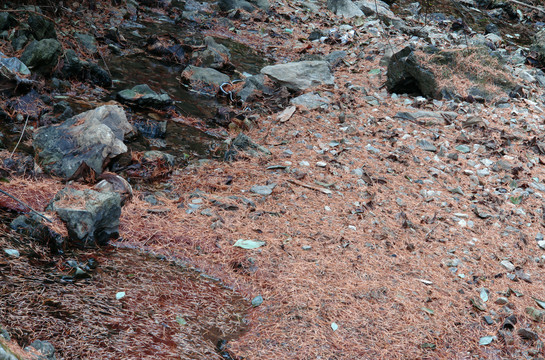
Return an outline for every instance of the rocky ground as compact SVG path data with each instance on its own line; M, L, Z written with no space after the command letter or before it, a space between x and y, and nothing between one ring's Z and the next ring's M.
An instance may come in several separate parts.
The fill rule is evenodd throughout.
M471 0L424 3L338 0L281 2L222 0L218 3L151 1L88 4L51 8L5 6L0 12L2 120L1 207L6 210L0 236L0 325L6 330L0 338L0 359L48 357L67 358L164 358L211 359L544 359L545 169L544 112L545 90L545 9L537 2Z

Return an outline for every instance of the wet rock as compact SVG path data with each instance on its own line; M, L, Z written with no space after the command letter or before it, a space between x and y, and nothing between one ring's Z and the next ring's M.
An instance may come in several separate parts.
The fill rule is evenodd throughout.
M134 130L128 122L124 112L120 106L106 105L80 114L69 119L62 124L39 128L36 132L33 145L39 160L46 171L64 178L71 178L83 163L98 174L102 172L107 163L113 158L127 151L127 148L123 142L125 136L131 134Z
M225 46L216 42L214 38L210 36L204 38L206 49L194 53L193 57L198 65L202 67L206 67L213 68L219 70L233 66L229 63L231 56L229 49Z
M330 100L312 92L313 93L307 93L299 96L291 100L289 104L303 106L309 110L313 110L319 108L323 106L327 106L330 102Z
M204 68L190 65L184 69L181 75L184 80L189 83L190 87L195 91L205 95L214 96L217 94L221 85L230 81L229 76L211 68Z
M420 94L427 97L435 98L439 98L439 89L433 73L429 70L425 68L423 64L419 61L410 47L406 47L392 56L388 65L388 69L386 86L390 92L399 93Z
M61 72L66 77L72 77L91 82L97 85L105 87L111 86L112 82L111 78L107 71L102 68L97 64L79 59L74 50L69 49L65 52L64 61L64 65Z
M363 11L355 4L350 0L327 0L327 8L337 15L347 18L360 17L364 15Z
M265 91L265 84L264 86L265 79L264 75L261 74L257 75L251 76L245 79L245 83L242 89L237 92L237 96L244 102L253 100L256 95L261 91Z
M36 40L51 39L57 39L54 23L44 17L40 15L31 13L28 19L28 23L29 29L32 34Z
M135 85L132 89L126 89L118 92L117 96L122 102L135 104L139 106L146 107L151 107L160 108L168 106L172 104L172 99L166 94L159 94L154 91L146 84Z
M74 242L77 246L90 247L97 245L104 245L112 238L116 238L118 234L119 220L121 212L121 199L119 194L114 192L109 192L105 193L92 190L86 190L82 191L67 187L57 193L52 201L47 208L48 210L55 211L58 215L66 224L70 240Z
M0 31L6 30L15 25L16 24L16 20L15 19L10 13L6 12L1 12L0 15Z
M301 61L297 62L267 66L262 69L261 73L266 75L290 89L298 91L306 89L313 86L324 85L334 85L334 79L327 61Z
M47 75L51 73L53 69L57 64L62 50L61 44L56 39L44 39L39 41L34 41L26 47L20 59L26 66L34 71Z
M94 36L93 36L89 34L76 32L75 34L74 32L74 37L78 42L81 47L86 50L89 54L94 55L98 53L97 42Z
M27 88L33 85L34 81L28 79L22 76L30 75L30 71L26 65L16 57L9 57L5 56L1 51L0 54L0 83L2 86L3 90L14 89L20 85L25 88Z

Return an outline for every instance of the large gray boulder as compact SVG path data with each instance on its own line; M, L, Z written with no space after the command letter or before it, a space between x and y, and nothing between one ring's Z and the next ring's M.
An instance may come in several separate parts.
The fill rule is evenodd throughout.
M359 17L364 15L363 11L355 4L350 0L327 0L327 8L337 15L341 16L346 18Z
M181 75L184 80L189 83L189 84L193 90L202 94L213 96L217 94L221 85L230 81L229 76L211 68L204 68L190 65L184 69Z
M34 41L27 46L19 59L28 67L34 71L47 75L51 73L53 69L57 64L62 50L61 44L56 39L45 39L38 41Z
M77 115L67 120L62 124L39 128L34 136L34 148L39 160L46 171L60 177L70 178L84 163L98 174L102 172L109 160L127 151L127 147L123 142L125 136L134 132L132 125L130 125L122 108L116 105L106 105Z
M82 191L67 187L56 194L54 198L48 206L46 210L55 211L61 219L65 222L70 240L74 242L76 246L91 247L98 245L105 245L110 239L118 237L119 225L119 220L121 213L121 198L118 192L99 192L92 190L84 190Z
M396 93L403 93L420 94L427 97L436 98L440 98L440 90L436 81L434 73L425 67L417 58L410 47L406 47L392 56L388 65L387 81L386 84L388 91Z
M334 85L334 79L327 61L301 61L297 62L267 66L262 69L261 73L266 75L290 89L298 91L307 89L307 88L320 85Z

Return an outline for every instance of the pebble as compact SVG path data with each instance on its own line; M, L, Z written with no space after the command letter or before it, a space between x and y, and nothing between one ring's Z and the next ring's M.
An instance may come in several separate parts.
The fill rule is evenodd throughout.
M260 306L263 302L263 297L260 295L259 295L252 299L251 303L253 307L255 307Z
M310 250L313 248L309 245L303 245L302 248L304 250Z
M275 185L270 184L272 185L263 185L265 186L256 185L251 188L250 191L259 195L267 196L271 194L275 186Z
M316 163L316 166L324 168L327 166L327 163L322 161L320 161Z
M4 249L4 252L8 255L16 258L20 256L20 252L18 250L14 249Z
M496 299L495 304L501 305L505 305L509 303L508 299L505 297L498 297L500 298Z
M509 271L513 271L515 270L515 266L509 261L505 260L502 260L500 263L501 265Z
M537 242L539 247L544 250L545 250L545 240L541 240Z

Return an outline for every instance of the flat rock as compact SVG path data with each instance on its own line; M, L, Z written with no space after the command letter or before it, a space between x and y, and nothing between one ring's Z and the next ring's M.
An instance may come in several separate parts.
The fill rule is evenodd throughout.
M267 196L271 194L275 186L275 184L270 184L272 185L263 185L265 186L256 185L251 187L250 191L259 195Z
M117 97L123 102L135 104L139 106L146 107L154 107L159 108L167 106L172 104L172 99L166 94L159 94L154 91L146 84L135 85L132 89L126 89L118 92Z
M334 79L327 61L301 61L283 64L273 65L264 67L260 72L264 74L290 89L298 91L307 89L307 88L320 85L334 85Z
M330 100L319 95L315 93L307 93L294 98L290 102L290 104L303 106L309 110L313 110L321 107L330 103Z

